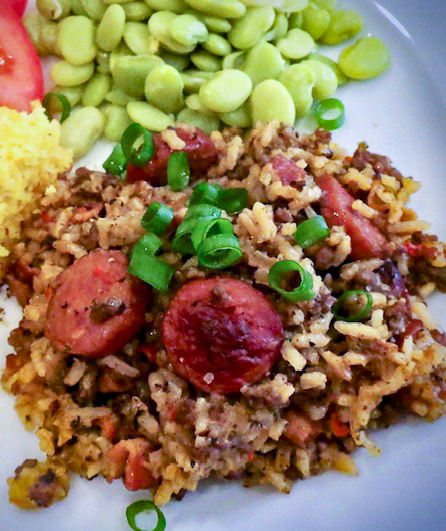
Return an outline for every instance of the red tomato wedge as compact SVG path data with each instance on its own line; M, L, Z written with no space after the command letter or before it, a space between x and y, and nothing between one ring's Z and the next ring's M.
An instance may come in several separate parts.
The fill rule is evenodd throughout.
M4 105L20 111L31 111L31 100L42 99L44 90L42 69L39 58L27 33L19 17L7 3L2 1L0 12L0 105Z
M1 0L1 4L5 3L9 3L9 4L17 15L20 17L22 17L25 11L27 3L27 0Z

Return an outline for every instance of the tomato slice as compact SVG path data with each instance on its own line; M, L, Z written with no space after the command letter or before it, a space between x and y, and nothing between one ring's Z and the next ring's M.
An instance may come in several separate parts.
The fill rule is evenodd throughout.
M9 3L12 8L16 14L20 17L22 17L25 11L27 3L27 0L9 0Z
M44 90L42 69L38 55L19 17L8 4L2 2L0 13L0 105L4 105L20 111L31 111L30 102L36 99L42 99Z

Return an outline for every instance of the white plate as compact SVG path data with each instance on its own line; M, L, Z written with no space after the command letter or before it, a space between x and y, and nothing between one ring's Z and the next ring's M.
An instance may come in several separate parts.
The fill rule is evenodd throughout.
M380 458L371 457L361 450L355 454L361 476L349 477L334 472L297 483L289 496L265 488L245 490L239 483L205 482L196 493L188 493L182 502L172 502L164 510L170 531L226 531L230 528L239 531L287 530L312 531L365 531L378 529L395 531L442 530L446 529L446 460L445 456L446 418L432 424L413 421L375 434L374 439L384 449ZM340 1L341 5L354 7L366 17L366 30L383 38L390 47L393 61L391 70L379 79L343 87L338 93L347 108L347 123L333 136L337 142L353 150L357 142L366 139L372 151L389 155L401 171L421 181L423 186L412 203L422 218L431 222L433 231L446 239L444 219L446 193L444 164L446 141L446 73L444 67L444 22L446 18L446 3L441 0L408 1L400 0L382 0L380 4L368 0ZM25 458L42 457L35 436L26 432L14 413L12 398L0 390L0 531L77 531L81 530L124 531L128 529L124 515L126 506L132 501L143 497L144 493L129 493L118 480L110 485L99 478L90 482L74 477L68 498L48 509L32 512L21 511L8 504L6 479ZM431 306L438 321L446 327L445 298L432 297ZM0 338L0 367L10 349L6 344L6 330L3 326ZM7 323L11 327L18 321L19 312L8 312Z

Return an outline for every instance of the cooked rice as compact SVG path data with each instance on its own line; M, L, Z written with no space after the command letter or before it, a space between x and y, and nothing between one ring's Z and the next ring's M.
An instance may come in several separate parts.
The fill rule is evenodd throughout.
M184 258L165 243L161 257L177 269L168 295L156 294L146 317L146 329L120 351L99 360L79 359L56 349L44 335L48 288L57 275L76 259L96 248L120 248L126 255L143 233L139 222L149 204L157 200L172 207L179 220L184 217L191 188L175 193L166 186L154 187L143 181L127 184L105 175L82 170L58 179L56 193L43 198L40 207L50 221L44 224L39 213L31 216L11 254L9 283L25 306L25 317L10 340L17 353L9 356L2 380L4 388L17 396L16 410L28 429L35 430L48 457L47 464L25 463L10 481L11 501L22 507L40 507L62 497L68 488L67 469L89 478L101 474L110 481L124 476L130 459L138 455L152 476L156 503L164 504L192 489L205 477L243 478L246 486L268 484L288 493L294 482L331 468L350 474L358 474L350 454L357 445L378 452L368 435L368 428L394 423L405 412L433 420L445 412L446 384L444 335L437 330L422 299L427 285L444 289L444 245L422 232L426 227L404 204L419 185L387 166L387 171L377 171L363 144L353 159L320 131L300 139L292 129L272 124L256 128L244 139L236 129L211 134L221 157L208 173L210 179L226 187L243 186L249 190L250 206L231 218L244 255L240 263L226 272L261 288L280 314L285 331L281 358L261 382L245 386L234 396L200 392L173 371L159 336L160 320L177 288L188 280L207 277L212 273L199 267L196 257ZM354 207L369 219L376 219L396 250L409 241L419 241L420 248L428 250L416 267L408 254L398 257L398 266L411 295L407 300L379 275L386 263L380 258L345 263L351 251L351 240L343 227L333 227L325 243L303 250L294 242L295 227L310 212L317 212L321 191L314 178L332 172L358 199ZM316 296L312 301L291 303L268 289L268 269L279 259L297 260L313 275ZM367 289L372 293L373 313L364 323L333 321L333 299L348 289ZM279 153L307 171L303 187L284 185L272 167L271 158ZM43 500L39 494L39 474L48 469L55 471L54 490ZM145 343L156 347L150 361L140 349ZM175 133L164 133L164 140L173 146L179 146ZM24 265L33 272L28 279L16 273ZM415 322L420 323L416 333L405 335L405 330ZM317 264L323 253L330 258L322 270Z

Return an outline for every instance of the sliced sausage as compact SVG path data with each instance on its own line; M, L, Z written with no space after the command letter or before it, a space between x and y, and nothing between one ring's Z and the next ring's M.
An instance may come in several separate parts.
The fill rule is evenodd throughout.
M108 251L97 249L77 260L57 277L52 288L52 292L47 312L47 324L45 333L59 349L67 349L76 354L97 358L118 350L124 346L144 324L145 311L149 294L146 285L128 273L126 256L119 251Z
M389 246L387 241L383 234L366 218L352 208L354 199L348 191L331 175L326 175L318 178L317 183L322 190L322 194L320 200L320 212L330 227L337 225L343 226L350 237L352 246L351 258L356 259L383 258L389 254Z
M176 131L177 136L185 142L185 146L180 150L188 153L191 171L196 174L200 174L205 173L212 164L217 160L218 154L216 149L210 138L204 132L197 128L193 131L189 131L179 128ZM143 167L139 167L129 163L127 170L127 180L131 182L139 180L145 180L156 186L164 185L167 181L167 165L169 156L173 151L162 138L161 134L155 134L153 138L155 147L155 153L151 160Z
M239 391L242 386L256 381L269 372L272 365L279 355L284 336L281 319L264 295L244 281L223 277L215 277L186 283L176 294L162 323L162 334L168 357L178 374L188 380L198 388L204 391L226 393Z
M272 167L279 177L283 185L289 185L293 184L304 185L306 173L304 169L298 167L294 161L289 159L284 156L279 154L280 155L275 155L272 159Z

